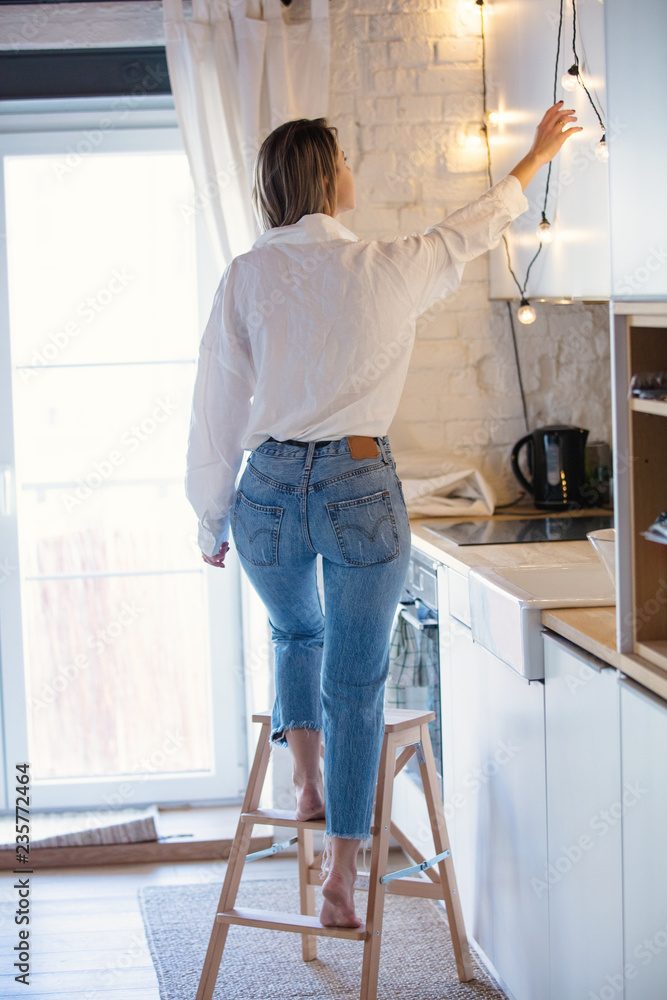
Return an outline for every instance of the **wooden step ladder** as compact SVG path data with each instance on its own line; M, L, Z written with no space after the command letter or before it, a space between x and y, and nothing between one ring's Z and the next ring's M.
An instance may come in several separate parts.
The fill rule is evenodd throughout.
M212 1000L229 926L233 924L302 933L302 955L305 962L317 958L317 936L341 938L364 942L360 1000L376 1000L385 892L445 900L459 981L468 981L474 976L466 935L428 727L435 717L433 712L387 708L376 790L370 874L359 873L354 887L368 889L366 921L359 928L323 927L315 914L315 886L320 884L321 854L315 859L312 832L325 829L325 820L297 821L293 812L258 808L270 756L271 714L253 714L253 721L262 726L203 968L196 1000ZM301 915L234 907L245 863L276 852L297 841ZM426 859L391 819L393 779L416 752L437 856ZM254 825L297 828L297 837L250 856L248 852ZM387 864L390 835L394 836L407 855L415 862L415 866L387 874Z

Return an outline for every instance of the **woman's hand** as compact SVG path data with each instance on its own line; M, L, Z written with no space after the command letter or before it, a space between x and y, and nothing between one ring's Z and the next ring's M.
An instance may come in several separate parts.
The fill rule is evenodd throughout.
M533 143L528 153L514 168L510 173L519 180L524 190L541 167L550 162L570 136L583 130L582 127L563 127L577 120L573 110L562 108L563 101L559 101L548 110L537 127Z
M219 552L210 557L202 553L202 557L205 562L213 566L224 568L224 559L229 548L229 542L223 542L220 547Z

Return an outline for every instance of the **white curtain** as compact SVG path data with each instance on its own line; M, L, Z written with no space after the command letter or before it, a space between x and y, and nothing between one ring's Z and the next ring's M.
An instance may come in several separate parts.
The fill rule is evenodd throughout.
M284 18L291 15L279 0L192 0L192 20L186 20L182 0L163 0L168 67L177 115L195 186L194 211L203 213L220 272L234 256L247 251L260 233L251 205L252 167L261 142L275 127L290 119L327 116L330 42L328 0L312 0L303 13L308 19L288 23ZM298 1L293 4L295 15L302 13Z

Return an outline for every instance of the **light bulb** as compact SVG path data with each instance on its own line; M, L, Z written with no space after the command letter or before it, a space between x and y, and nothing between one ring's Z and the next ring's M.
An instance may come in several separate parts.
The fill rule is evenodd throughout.
M564 90L572 92L575 91L578 85L579 69L578 65L575 63L570 68L561 78L561 84Z
M606 135L603 135L600 141L595 148L595 154L598 160L603 163L608 161L609 157L609 151L606 142Z
M531 325L536 319L536 311L530 304L527 299L522 298L520 304L517 315L520 322L525 325Z
M550 244L553 240L553 230L547 219L544 216L542 221L538 226L536 230L536 234L539 241L544 244Z
M487 111L485 114L485 122L488 127L495 127L499 125L500 119L500 115L498 111Z
M482 149L484 143L484 136L483 127L478 124L470 124L463 129L459 135L459 144L471 152Z

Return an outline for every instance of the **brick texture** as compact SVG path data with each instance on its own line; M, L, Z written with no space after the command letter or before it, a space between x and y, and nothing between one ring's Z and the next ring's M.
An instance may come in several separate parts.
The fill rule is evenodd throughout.
M340 216L343 223L363 238L386 238L422 230L483 192L487 186L483 151L476 153L460 143L462 130L472 131L482 118L481 50L478 15L454 0L356 0L340 0L336 16L346 27L338 33L332 18L332 79L329 118L341 128L341 141L355 170L358 209ZM434 448L457 463L477 466L490 480L502 504L520 492L509 469L510 447L525 431L506 303L489 301L487 255L467 265L460 290L418 318L416 343L399 410L389 431L394 447ZM527 328L515 321L531 428L552 422L573 423L590 429L590 439L611 440L610 366L607 305L535 303L538 320ZM351 51L356 61L353 73L348 70ZM336 74L339 65L345 65L346 73ZM355 106L350 115L350 94Z

